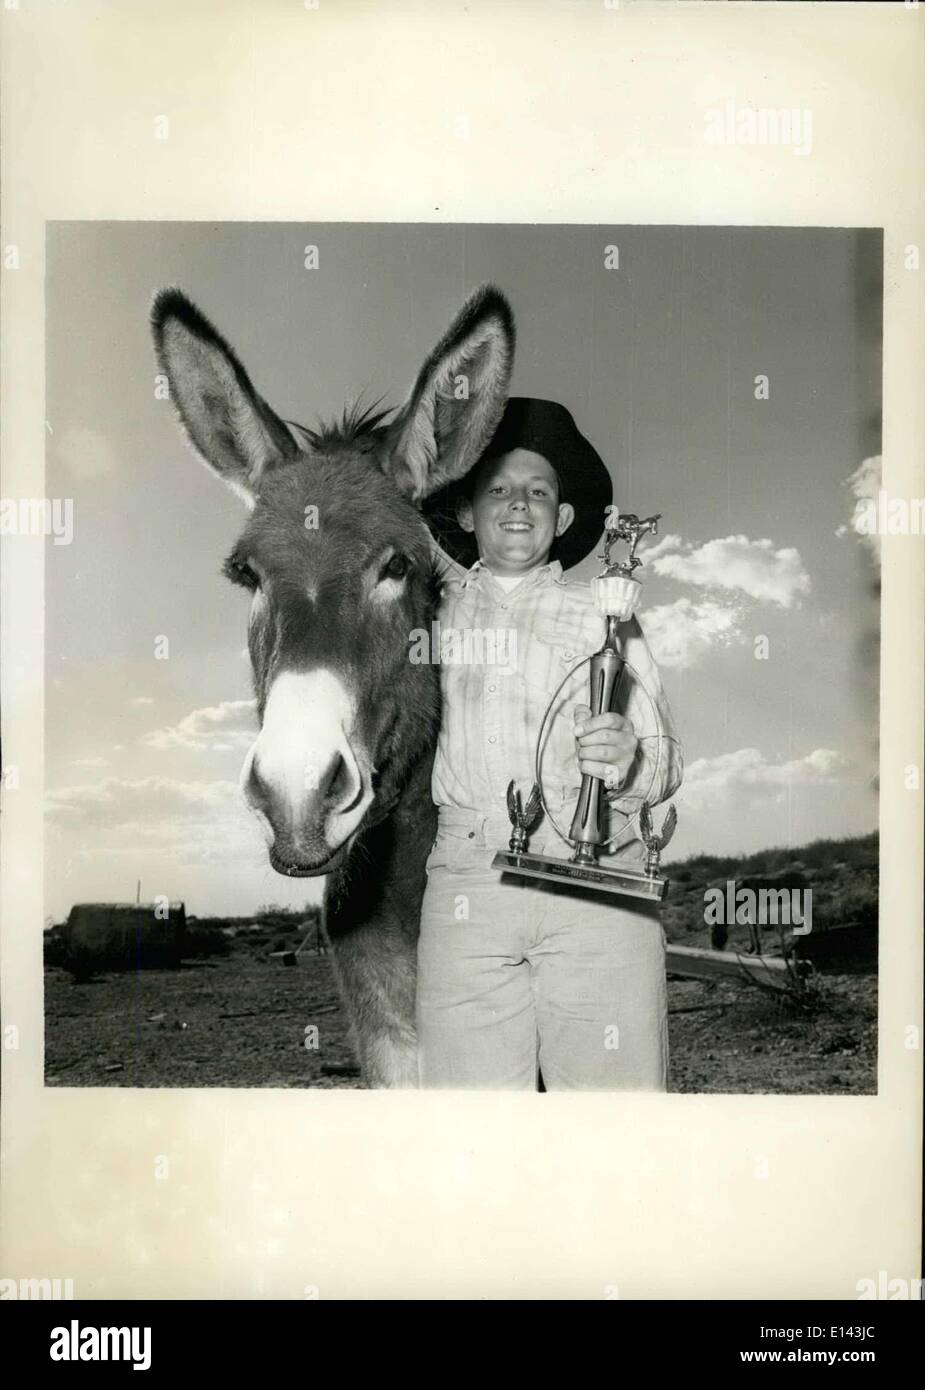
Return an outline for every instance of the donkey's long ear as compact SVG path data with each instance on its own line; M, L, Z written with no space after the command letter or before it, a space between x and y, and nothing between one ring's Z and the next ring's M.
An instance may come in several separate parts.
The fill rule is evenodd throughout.
M287 428L254 389L236 354L198 309L181 291L170 287L157 294L151 310L151 323L159 365L168 378L170 393L191 442L199 455L252 507L263 470L294 455L298 450Z
M484 286L469 298L446 334L424 363L409 397L393 425L392 446L386 468L400 489L416 503L465 474L478 458L492 437L505 407L513 362L515 342L513 314L505 297L493 286Z

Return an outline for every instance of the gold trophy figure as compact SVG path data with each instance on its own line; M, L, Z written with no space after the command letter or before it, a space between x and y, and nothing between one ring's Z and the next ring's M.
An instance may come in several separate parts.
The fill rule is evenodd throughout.
M558 833L562 834L545 805L539 766L543 732L562 685L551 699L538 740L536 780L525 808L512 782L508 789L508 811L514 830L508 851L497 852L492 867L525 876L557 881L567 881L621 895L658 901L665 897L670 883L659 875L659 857L675 830L677 817L673 806L669 809L660 833L654 833L649 803L644 800L638 816L639 835L648 850L643 873L599 864L598 851L609 840L602 818L604 785L601 779L583 774L577 805L567 839L575 851L569 860L527 852L527 837L542 808ZM618 626L633 617L643 587L633 573L643 562L635 555L640 538L647 534L656 534L660 513L642 520L632 513L618 516L605 533L602 573L591 581L596 602L607 623L602 648L587 660L590 667L590 707L593 716L610 711L618 681L627 664L619 645ZM615 563L610 553L617 542L630 542L628 557Z

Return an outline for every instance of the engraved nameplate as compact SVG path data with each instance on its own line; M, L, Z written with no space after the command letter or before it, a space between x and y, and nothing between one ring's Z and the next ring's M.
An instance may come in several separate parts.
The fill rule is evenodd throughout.
M651 901L662 901L668 892L669 880L627 870L580 864L548 857L500 850L492 861L492 868L525 876L555 881L571 881L593 886L605 891Z

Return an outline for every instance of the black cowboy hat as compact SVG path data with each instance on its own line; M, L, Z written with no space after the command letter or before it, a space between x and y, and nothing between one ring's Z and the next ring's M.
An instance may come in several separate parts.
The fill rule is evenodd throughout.
M594 550L605 528L607 507L612 503L613 489L609 470L587 439L580 433L569 411L557 402L511 396L492 439L475 465L463 478L432 495L423 506L423 514L438 544L458 563L468 569L479 557L475 534L464 531L457 521L456 506L460 498L469 497L476 471L485 460L521 448L540 454L554 467L560 482L560 502L569 502L576 512L571 525L554 543L551 558L557 559L565 570L576 565Z

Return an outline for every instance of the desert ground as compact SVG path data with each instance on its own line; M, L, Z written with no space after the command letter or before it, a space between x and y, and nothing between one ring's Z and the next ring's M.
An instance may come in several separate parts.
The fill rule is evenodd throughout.
M235 954L217 961L188 962L178 970L150 970L133 975L105 974L77 986L62 967L50 967L46 974L46 1084L67 1086L292 1087L358 1087L358 1078L322 1070L354 1062L348 1026L340 1005L329 957L305 956L292 968L256 958L241 959ZM676 1092L808 1094L874 1093L876 1089L876 980L868 975L825 975L820 982L828 1003L809 1016L746 983L672 980L669 985L671 1068L670 1089ZM305 1048L305 1026L318 1026L318 1049Z
M64 965L59 928L46 933L45 1007L46 1023L45 1075L48 1086L309 1087L360 1087L349 1028L338 994L330 955L318 954L316 919L270 908L253 919L189 919L187 954L178 968L99 972L78 983ZM858 840L816 843L799 851L799 863L813 885L813 932L799 944L809 960L818 951L803 997L770 992L744 979L689 980L669 976L670 1090L689 1093L868 1094L877 1090L877 841L870 836ZM777 872L793 862L793 851L769 851L742 861L701 857L673 867L671 892L662 913L668 943L709 948L712 934L704 922L704 889L736 875ZM746 927L731 926L726 952L745 951L749 940ZM761 944L768 955L780 954L781 943L768 928Z
M359 1087L349 1029L337 992L330 957L304 953L296 966L284 966L253 942L220 958L185 961L179 969L101 974L79 985L60 965L46 968L46 1084L67 1086ZM816 980L818 1001L808 1010L739 980L707 982L669 978L670 1089L676 1092L807 1094L875 1094L877 1086L877 979L870 973L820 973Z

